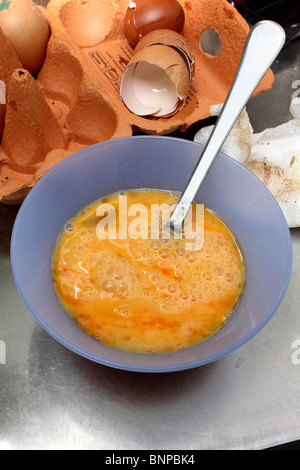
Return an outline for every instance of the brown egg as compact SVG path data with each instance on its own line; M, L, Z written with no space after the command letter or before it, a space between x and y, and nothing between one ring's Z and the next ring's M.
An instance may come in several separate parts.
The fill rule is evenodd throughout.
M141 38L150 32L159 29L169 29L181 33L182 29L183 29L185 17L183 8L177 0L138 0L130 2L125 17L125 34L129 43L133 46L135 46Z
M33 74L40 68L43 63L45 57L46 49L50 34L49 26L47 21L39 8L29 0L7 0L2 2L2 9L0 9L0 27L13 46L23 65L23 67Z

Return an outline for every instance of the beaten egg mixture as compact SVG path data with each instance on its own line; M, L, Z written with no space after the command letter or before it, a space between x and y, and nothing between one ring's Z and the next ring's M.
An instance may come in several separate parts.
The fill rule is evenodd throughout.
M191 249L185 238L153 239L112 238L100 239L96 229L98 224L97 209L100 203L108 203L114 206L118 215L119 192L97 201L85 208L67 223L57 243L53 258L53 276L56 293L65 311L74 318L81 328L100 341L120 349L138 353L163 353L188 347L208 338L224 324L232 312L243 290L245 270L242 254L230 229L217 215L204 207L204 241L201 249ZM178 198L174 193L156 190L135 190L124 192L128 204L141 203L150 209L151 204L175 204ZM128 225L133 220L128 217Z

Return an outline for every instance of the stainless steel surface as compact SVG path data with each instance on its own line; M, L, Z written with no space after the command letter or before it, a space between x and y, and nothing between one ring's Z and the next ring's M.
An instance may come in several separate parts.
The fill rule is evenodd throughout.
M251 28L244 49L236 74L228 94L217 121L189 181L178 202L167 224L173 231L180 234L182 230L182 225L193 201L214 160L232 128L260 81L274 61L284 44L285 40L285 33L283 28L278 24L272 21L261 21Z
M162 375L142 374L115 370L90 362L68 350L43 331L26 308L15 286L11 270L9 251L11 231L18 208L0 205L0 449L70 449L105 450L159 449L191 450L204 449L260 449L300 438L300 311L300 228L291 230L294 255L292 276L285 298L274 316L261 332L248 343L222 360L196 369ZM289 108L291 98L295 90L291 85L300 79L300 38L282 50L273 67L276 82L271 90L252 99L247 107L255 132L275 126L290 119Z

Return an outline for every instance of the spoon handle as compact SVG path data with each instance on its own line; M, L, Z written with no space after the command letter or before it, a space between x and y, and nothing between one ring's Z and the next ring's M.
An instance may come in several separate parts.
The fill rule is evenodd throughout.
M278 24L272 21L265 20L258 23L250 30L236 74L220 114L208 141L196 166L187 185L178 202L168 222L171 230L180 233L182 228L182 224L196 195L214 160L232 128L253 92L275 59L285 42L285 33L283 28Z

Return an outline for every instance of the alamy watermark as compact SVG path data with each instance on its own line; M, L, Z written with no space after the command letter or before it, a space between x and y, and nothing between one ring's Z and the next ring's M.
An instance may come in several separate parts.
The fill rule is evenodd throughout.
M144 204L140 203L136 203L128 205L127 196L120 193L118 203L118 211L114 205L109 203L101 203L96 210L96 216L101 218L96 227L96 233L99 239L127 239L129 238L133 240L146 239L156 240L161 238L165 240L174 239L183 239L187 240L186 249L194 249L199 250L202 248L204 240L204 204L193 204L190 209L183 223L181 233L172 232L168 223L171 215L175 208L176 203L172 204L165 203L159 204L150 204L150 208Z
M300 339L295 339L291 345L291 348L294 349L294 352L292 353L291 360L294 365L299 365L300 363Z
M291 96L290 111L293 117L296 119L300 117L300 80L294 80L291 85L292 89L296 89L293 91Z
M6 364L6 346L4 341L0 340L0 365Z

